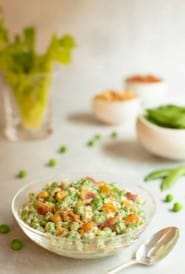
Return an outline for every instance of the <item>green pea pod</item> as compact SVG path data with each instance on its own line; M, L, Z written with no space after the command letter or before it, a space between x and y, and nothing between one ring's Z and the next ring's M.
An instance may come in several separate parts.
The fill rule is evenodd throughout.
M161 186L161 190L164 191L170 188L175 184L178 179L184 175L185 175L185 166L181 166L179 167L178 167L172 170L171 171L167 177L162 181Z
M146 182L159 179L163 179L165 178L171 173L172 169L159 169L161 170L157 170L148 174L144 179L145 183Z

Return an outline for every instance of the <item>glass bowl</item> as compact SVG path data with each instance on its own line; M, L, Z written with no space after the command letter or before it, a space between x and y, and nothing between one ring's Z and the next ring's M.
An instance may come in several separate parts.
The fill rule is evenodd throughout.
M66 257L86 259L95 258L108 256L113 254L117 252L121 249L126 248L135 242L144 231L152 219L155 212L155 202L152 196L146 189L141 186L128 183L124 183L124 179L123 175L111 174L92 174L92 172L89 174L76 173L70 174L63 174L59 176L52 178L47 178L47 179L28 184L19 190L15 195L12 201L12 212L17 222L26 235L37 244L50 251L55 253ZM76 180L86 176L90 176L96 180L104 180L107 182L114 182L120 187L139 195L145 202L143 208L145 216L145 220L143 225L130 232L121 235L117 235L113 237L108 237L104 238L96 237L93 239L76 239L62 238L58 236L54 236L50 234L44 233L32 228L24 222L21 218L20 214L20 210L22 206L28 199L29 193L36 193L40 192L43 187L49 182L66 179L70 181Z

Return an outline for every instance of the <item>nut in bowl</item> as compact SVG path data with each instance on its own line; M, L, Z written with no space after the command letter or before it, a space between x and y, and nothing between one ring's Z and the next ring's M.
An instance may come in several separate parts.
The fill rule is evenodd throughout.
M115 253L121 249L130 246L141 234L150 222L155 211L155 203L151 195L144 188L130 184L122 184L123 178L117 175L108 174L104 175L90 174L94 178L78 174L66 174L57 179L32 183L25 186L17 192L12 202L12 211L15 218L19 225L28 237L36 243L48 250L60 255L73 258L95 258L108 256Z
M96 118L105 123L110 124L124 124L128 123L133 122L137 119L136 118L140 111L140 102L138 98L131 92L130 91L120 92L112 90L107 90L107 91L97 94L93 99L93 111Z
M151 75L137 75L126 78L125 84L125 88L129 90L130 90L141 99L142 104L144 108L147 107L152 107L157 105L163 103L166 98L167 92L167 86L166 82L162 79L158 77Z
M163 157L176 160L181 160L185 159L185 107L174 105L163 105L165 106L160 106L156 108L148 109L146 113L138 117L137 121L136 128L138 139L142 146L147 150L153 154Z

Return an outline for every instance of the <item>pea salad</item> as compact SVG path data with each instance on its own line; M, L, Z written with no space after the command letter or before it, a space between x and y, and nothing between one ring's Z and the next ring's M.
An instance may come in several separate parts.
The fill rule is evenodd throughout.
M139 196L124 189L120 189L115 183L108 183L104 181L97 181L90 177L86 177L72 182L65 180L61 182L53 182L48 184L38 193L30 193L28 201L22 206L20 214L23 221L31 227L39 231L63 238L80 239L89 239L110 237L127 233L136 229L144 224L145 218L143 208L143 202Z

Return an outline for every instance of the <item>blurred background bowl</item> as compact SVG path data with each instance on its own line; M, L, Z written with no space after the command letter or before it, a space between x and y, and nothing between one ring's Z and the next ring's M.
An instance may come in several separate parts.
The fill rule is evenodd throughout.
M137 117L140 112L140 101L138 98L134 98L129 100L121 101L105 101L94 98L93 101L93 111L96 118L101 121L108 124L126 124L131 122L135 122Z
M137 136L140 143L144 148L153 154L163 157L176 160L181 160L185 159L185 129L174 129L166 128L155 125L143 117L145 116L139 116L137 120L136 127Z
M167 96L167 85L165 81L161 79L155 78L153 79L158 79L158 82L157 80L151 81L147 80L143 81L132 80L132 78L128 78L125 80L125 84L124 88L131 91L137 96L141 99L142 106L145 108L152 107L162 103L166 100ZM143 78L149 77L153 77L151 76L143 76ZM141 78L142 80L142 75Z

